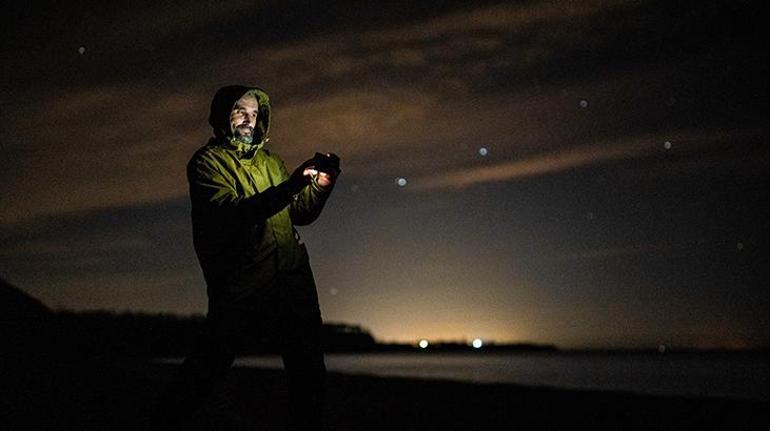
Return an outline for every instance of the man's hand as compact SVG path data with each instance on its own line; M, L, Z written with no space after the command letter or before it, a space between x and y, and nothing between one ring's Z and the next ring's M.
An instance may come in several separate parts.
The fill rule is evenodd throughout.
M314 163L310 170L312 176L320 187L325 188L330 188L335 183L337 178L341 172L340 165L340 159L336 154L330 153L316 153L313 159Z
M309 173L310 173L311 177L315 178L315 180L319 186L323 188L327 188L331 186L335 182L336 178L324 172L321 172L314 169L308 169Z
M314 159L309 159L298 166L291 175L288 181L290 189L292 194L297 194L307 185L312 181L312 168L315 162Z
M307 185L314 181L322 188L329 189L334 185L338 176L341 172L339 165L339 159L334 153L325 153L327 154L316 153L315 157L307 160L296 168L289 178L289 182L292 194L298 193Z

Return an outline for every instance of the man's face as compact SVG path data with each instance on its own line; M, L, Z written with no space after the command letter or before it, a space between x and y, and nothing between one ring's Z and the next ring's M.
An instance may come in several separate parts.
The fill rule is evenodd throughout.
M250 144L254 136L254 130L256 123L258 112L258 101L253 95L247 94L242 97L236 102L230 115L230 124L234 136Z

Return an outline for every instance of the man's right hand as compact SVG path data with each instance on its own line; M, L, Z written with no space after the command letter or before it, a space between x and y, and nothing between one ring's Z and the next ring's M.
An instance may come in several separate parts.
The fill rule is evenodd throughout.
M290 189L292 194L297 194L307 185L312 182L311 169L314 164L314 159L308 159L297 167L293 172L288 180Z

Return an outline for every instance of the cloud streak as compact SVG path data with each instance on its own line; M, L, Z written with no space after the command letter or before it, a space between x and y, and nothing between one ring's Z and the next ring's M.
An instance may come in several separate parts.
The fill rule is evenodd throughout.
M624 139L624 141L608 141L592 145L562 148L549 153L530 155L519 160L492 165L455 170L432 174L416 178L412 190L417 191L431 191L439 189L451 189L463 188L479 184L523 179L588 167L618 161L627 161L662 153L668 150L665 145L667 138L676 141L678 146L687 146L691 150L711 144L725 143L725 139L734 139L740 136L727 134L722 131L714 131L709 133L695 132L686 133L678 132Z

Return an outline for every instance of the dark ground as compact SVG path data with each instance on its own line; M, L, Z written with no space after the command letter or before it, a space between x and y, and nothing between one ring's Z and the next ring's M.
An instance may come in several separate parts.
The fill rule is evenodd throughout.
M569 429L574 428L631 430L636 429L770 429L770 403L703 398L699 399L643 396L626 393L533 388L507 384L493 385L345 375L331 373L328 380L327 418L331 430L470 430ZM0 428L8 430L139 430L156 396L170 378L176 365L158 364L140 360L102 358L85 362L81 360L31 360L2 364L0 379ZM286 397L282 371L234 368L224 388L217 392L197 421L202 429L233 429L283 430ZM248 426L240 429L224 424L222 420Z

